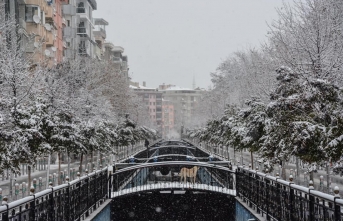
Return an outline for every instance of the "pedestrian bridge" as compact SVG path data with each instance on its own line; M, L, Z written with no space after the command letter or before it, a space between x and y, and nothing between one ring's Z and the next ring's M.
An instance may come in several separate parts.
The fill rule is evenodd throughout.
M343 201L336 192L334 196L309 188L297 185L290 181L286 181L279 178L243 167L232 168L230 162L213 157L210 150L200 148L187 142L177 141L159 142L129 158L98 171L88 174L75 180L32 195L20 200L4 204L0 208L0 221L27 220L31 221L42 220L84 220L92 214L97 214L97 209L109 202L108 206L99 213L108 216L102 220L233 220L245 220L300 221L324 220L343 221ZM197 167L196 173L190 171L189 177L181 180L181 169L185 168L189 169ZM95 216L94 221L98 220Z
M176 161L165 161L160 162L126 165L128 166L115 172L111 175L110 182L110 190L114 190L110 196L115 197L132 193L145 191L148 192L159 190L164 191L168 190L172 192L178 191L176 192L179 194L186 191L183 190L193 190L191 191L199 190L216 192L233 196L236 196L234 180L234 172L226 167L214 164L202 162ZM195 175L195 182L193 183L194 180L190 178L190 174L185 174L188 179L181 181L180 172L182 168L191 168L193 167L197 167L197 171Z

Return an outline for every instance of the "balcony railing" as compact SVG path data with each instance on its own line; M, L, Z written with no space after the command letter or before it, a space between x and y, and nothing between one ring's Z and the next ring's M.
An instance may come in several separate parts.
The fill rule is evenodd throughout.
M78 29L77 27L77 33L83 33L81 34L86 33L87 33L86 30L87 29L83 27L79 27Z
M86 13L86 9L81 7L78 7L77 9L77 13Z

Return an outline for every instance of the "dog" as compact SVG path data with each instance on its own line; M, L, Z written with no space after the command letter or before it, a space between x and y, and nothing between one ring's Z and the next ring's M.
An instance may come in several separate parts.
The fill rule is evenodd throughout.
M196 180L196 178L198 167L196 166L192 167L194 168L189 169L184 167L181 169L179 175L180 173L180 182L182 182L182 178L186 184L187 181L187 177L190 177L191 178L191 182L194 184Z

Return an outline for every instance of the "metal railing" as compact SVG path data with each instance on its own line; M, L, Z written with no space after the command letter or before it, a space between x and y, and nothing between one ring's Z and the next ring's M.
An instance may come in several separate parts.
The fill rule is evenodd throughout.
M212 164L201 162L175 161L162 161L164 162L159 162L140 164L136 164L114 172L110 179L110 192L112 192L112 196L117 196L122 195L119 193L129 192L133 189L137 191L150 191L153 189L175 189L192 188L225 193L226 194L235 195L235 191L229 191L235 189L234 171L228 169L228 168ZM191 170L196 167L198 167L194 170ZM184 168L188 168L185 171ZM131 189L130 191L126 190Z
M76 11L78 12L76 13L86 13L86 9L82 7L78 7Z
M107 181L108 168L103 168L105 169L91 173L76 180L56 187L52 187L39 193L33 194L34 189L28 197L4 205L0 207L0 221L25 220L81 220L88 216L93 209L95 207L106 199L108 195L108 179Z
M308 188L294 184L291 177L290 182L252 170L246 169L239 166L236 172L237 184L237 196L247 203L249 207L255 210L268 220L289 221L312 221L317 220L340 221L343 217L342 208L343 210L343 200L339 197L337 189L334 196L317 191L310 187Z

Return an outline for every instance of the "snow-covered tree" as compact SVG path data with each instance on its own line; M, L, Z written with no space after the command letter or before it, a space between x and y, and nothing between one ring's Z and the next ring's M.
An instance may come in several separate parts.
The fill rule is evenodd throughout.
M279 82L275 92L271 94L271 101L266 111L270 119L266 124L265 130L266 135L261 139L263 140L261 153L270 158L276 158L280 160L286 160L292 155L297 156L305 162L318 162L339 159L343 152L342 137L343 130L342 117L341 113L343 108L342 93L338 87L328 81L319 79L313 79L303 80L299 75L288 68L283 67L277 70L278 75L277 78Z
M343 4L341 1L329 0L297 0L291 5L285 2L282 8L278 9L279 19L275 21L270 25L269 40L268 44L265 48L273 58L278 59L285 66L289 67L300 75L305 78L309 76L316 78L323 79L338 83L342 85L341 71L343 62L343 37L342 33L343 11Z

